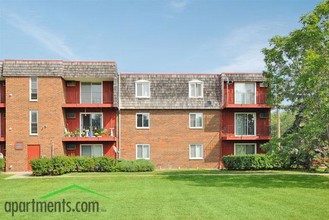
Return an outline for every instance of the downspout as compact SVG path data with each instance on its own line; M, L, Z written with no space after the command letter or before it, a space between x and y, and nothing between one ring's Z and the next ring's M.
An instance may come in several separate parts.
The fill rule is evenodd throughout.
M220 143L220 147L219 164L219 169L223 169L222 157L223 153L223 143L222 138L223 122L222 115L224 104L224 86L223 75L226 76L223 74L221 74L220 80L221 86L220 90L221 94L220 112L220 122L219 120L220 126L219 124L220 130L219 137Z
M117 85L118 91L118 143L119 141L118 146L118 159L121 159L121 77L119 73L118 74L118 87Z

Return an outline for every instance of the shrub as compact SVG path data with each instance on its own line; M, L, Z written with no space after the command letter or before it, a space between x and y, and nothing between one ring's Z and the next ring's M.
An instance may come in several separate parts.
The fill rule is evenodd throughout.
M74 162L76 167L76 171L81 172L90 172L95 170L95 160L94 162L93 158L85 157L74 157L72 158Z
M224 164L227 169L232 170L256 170L269 169L278 168L274 166L273 165L273 158L269 155L261 154L257 154L255 155L234 155L224 156L223 159Z
M153 171L154 169L154 165L151 161L147 160L137 160L133 161L124 160L117 162L116 169L114 169L118 172L140 172Z
M76 168L75 164L72 158L71 157L61 156L57 156L52 158L51 157L51 162L53 166L52 173L52 175L60 175L71 172Z
M37 176L46 175L50 175L53 169L53 165L52 164L51 159L46 158L43 158L39 159L35 159L30 161L31 166L33 171L33 175Z
M126 172L139 172L152 171L154 170L154 166L152 162L147 160L143 160L127 161L124 160L117 163L114 158L106 157L88 158L90 157L76 157L59 156L51 158L44 158L32 160L31 163L33 174L38 176L43 175L60 175L74 171L83 172L94 172L92 171L107 172L117 171Z
M114 169L116 165L116 162L114 158L106 157L97 157L95 158L94 159L95 167L95 171L106 172L112 172Z
M0 171L4 171L5 163L5 159L4 158L0 158Z

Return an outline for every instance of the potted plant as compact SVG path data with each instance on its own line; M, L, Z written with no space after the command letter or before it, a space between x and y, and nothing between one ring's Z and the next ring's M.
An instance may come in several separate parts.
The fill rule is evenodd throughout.
M101 128L99 132L101 136L105 137L106 135L107 137L108 132L107 134L107 129L105 128Z
M80 131L79 129L76 129L74 133L75 135L75 137L79 137Z

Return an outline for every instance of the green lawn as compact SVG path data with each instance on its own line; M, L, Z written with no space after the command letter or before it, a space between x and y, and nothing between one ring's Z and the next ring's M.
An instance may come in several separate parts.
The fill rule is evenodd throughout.
M5 179L9 175L0 174L0 213L1 219L126 219L329 219L329 175L317 175L299 172L272 172L268 171L258 172L191 171L158 171L151 173L77 173L65 175L61 177L37 177L25 179ZM28 213L15 213L14 217L9 213L5 213L5 201L29 202L33 200L38 201L51 201L56 202L64 200L73 203L80 201L97 201L100 205L100 211L96 213L32 213L30 209ZM46 200L40 200L39 198L48 194L72 185L74 184L92 191L88 192L77 188L73 188L50 197ZM91 193L95 192L101 195Z

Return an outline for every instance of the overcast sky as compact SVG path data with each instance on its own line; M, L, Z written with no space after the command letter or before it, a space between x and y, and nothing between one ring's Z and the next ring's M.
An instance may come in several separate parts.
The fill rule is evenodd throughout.
M286 35L291 31L301 26L299 22L301 15L308 13L321 1L317 0L0 0L0 60L9 59L50 59L73 60L116 60L120 72L133 72L200 73L241 72L261 72L264 68L263 56L260 49L268 46L268 40L275 35Z

